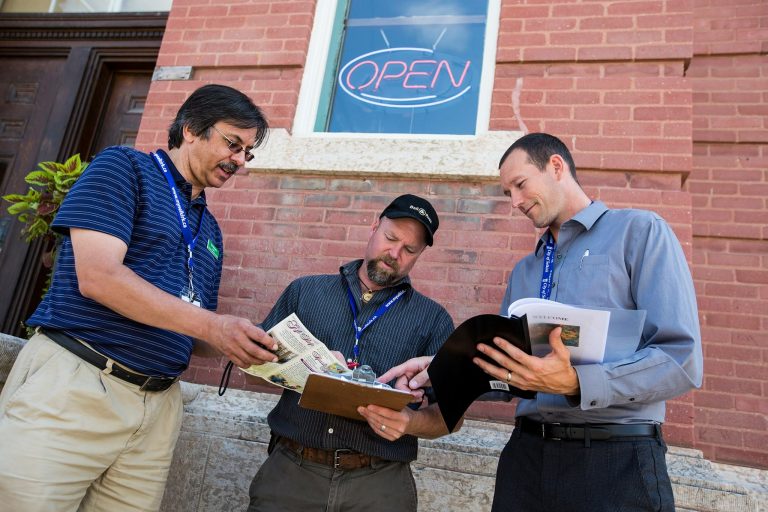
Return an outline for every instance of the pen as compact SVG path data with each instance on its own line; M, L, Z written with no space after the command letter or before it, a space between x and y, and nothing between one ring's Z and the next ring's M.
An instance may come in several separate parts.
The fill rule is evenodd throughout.
M580 260L580 267L579 265L580 270L582 269L583 265L584 258L588 257L590 253L589 249L587 249L583 254Z

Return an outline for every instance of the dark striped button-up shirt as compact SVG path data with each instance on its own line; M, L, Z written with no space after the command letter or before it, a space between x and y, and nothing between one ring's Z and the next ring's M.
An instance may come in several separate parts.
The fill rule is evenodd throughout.
M283 293L261 326L267 330L295 311L304 325L331 350L338 351L351 358L355 340L352 311L348 297L348 289L352 290L358 313L357 325L363 326L380 306L404 287L407 293L363 332L360 339L359 363L371 366L377 375L413 357L435 354L453 329L452 319L442 306L413 289L407 277L394 286L377 292L368 304L360 301L360 285L356 274L363 260L356 260L341 267L339 275L319 275L302 277L292 282ZM394 442L383 439L370 429L367 423L303 408L298 405L300 394L285 389L278 403L268 417L269 424L274 434L292 439L306 446L328 450L349 449L391 460L404 461L415 460L417 452L417 438L407 435Z

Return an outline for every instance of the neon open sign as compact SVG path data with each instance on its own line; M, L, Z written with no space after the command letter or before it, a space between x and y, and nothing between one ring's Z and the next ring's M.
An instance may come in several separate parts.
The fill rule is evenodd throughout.
M401 47L399 48L387 48L366 53L351 60L341 68L338 77L339 86L344 92L356 100L375 105L393 108L416 108L433 106L453 101L465 94L472 88L469 71L471 66L471 60L459 61L437 57L431 48L419 48Z

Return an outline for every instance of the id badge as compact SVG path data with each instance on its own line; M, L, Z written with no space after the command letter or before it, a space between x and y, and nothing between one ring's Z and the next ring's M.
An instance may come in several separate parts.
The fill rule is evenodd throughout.
M180 298L186 302L190 303L195 306L201 307L201 303L198 293L190 292L188 289L184 289L180 294Z

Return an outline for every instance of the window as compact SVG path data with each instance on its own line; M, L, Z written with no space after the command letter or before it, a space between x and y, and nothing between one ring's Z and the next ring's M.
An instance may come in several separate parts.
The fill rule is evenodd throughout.
M322 69L313 70L319 80L310 78L312 55L308 57L294 132L331 132L375 134L474 135L487 131L489 114L499 5L498 0L388 0L384 2L365 0L319 0L312 45L316 54L321 52ZM319 22L331 27L325 37L317 33L324 28ZM317 39L326 48L318 50Z
M169 11L173 0L4 0L0 0L0 12L46 12L50 13L99 12L134 12L157 11Z

